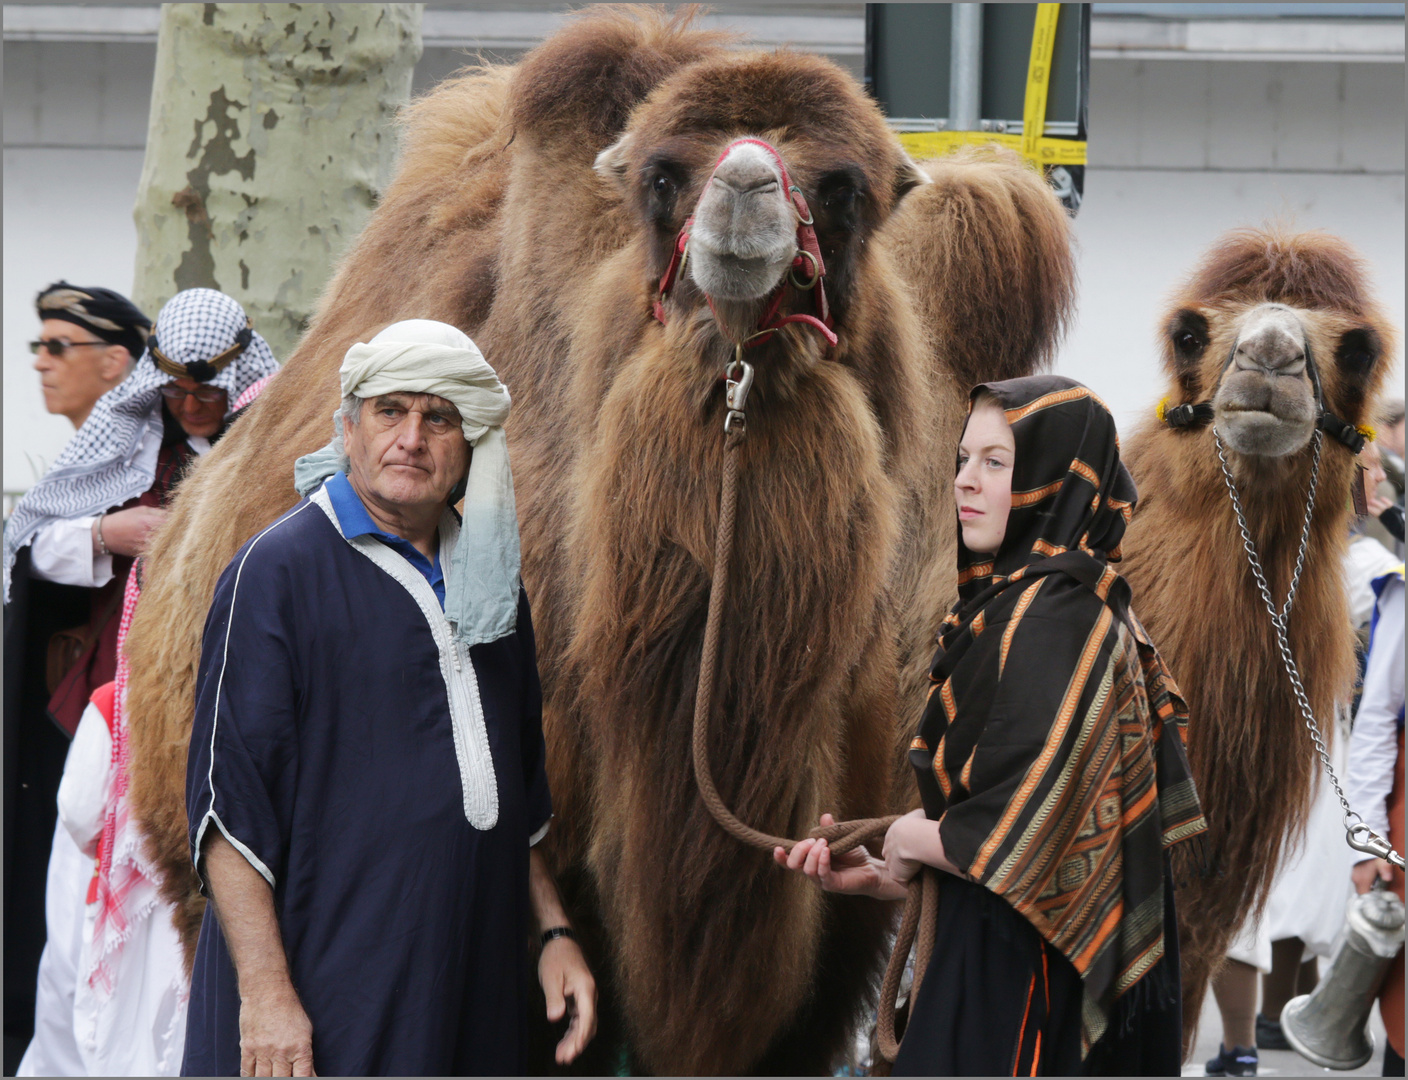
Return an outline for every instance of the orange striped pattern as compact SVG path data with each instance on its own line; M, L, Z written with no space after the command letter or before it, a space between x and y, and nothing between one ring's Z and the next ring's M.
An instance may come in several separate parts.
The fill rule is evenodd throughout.
M1067 549L1061 546L1053 545L1042 539L1038 539L1033 545L1033 550L1048 557L1064 553Z
M980 849L970 869L973 877L981 877L998 846L1008 835L1017 817L1022 813L1038 782L1050 765L1071 721L1113 617L1109 607L1103 607L1094 630L1088 638L1075 672L1072 676L1066 695L1051 728L1051 733L1041 753L1031 767L1006 809L998 826Z
M962 585L976 578L993 575L994 565L991 561L969 567L961 571L958 575L958 584Z
M1019 408L1005 410L1005 416L1010 426L1014 424L1039 411L1067 402L1093 396L1086 387L1077 387L1048 394Z
M1023 616L1034 600L1038 591L1047 578L1042 577L1024 591L1017 602L1003 635L999 659L999 679L1002 676L1010 647L1018 626Z
M1063 481L1058 480L1040 488L1018 493L1014 492L1011 497L1011 508L1018 509L1035 504L1052 495L1061 489Z
M1098 490L1100 487L1100 478L1093 468L1078 458L1073 460L1070 467L1070 471L1075 473L1087 480Z
M1112 565L1107 564L1097 585L1096 594L1104 601L1108 596L1109 590L1115 580L1119 578L1119 574Z
M945 748L945 737L941 737L935 750L932 761L932 770L946 800L951 797L952 789L951 781L944 764Z
M1035 976L1033 973L1030 983L1017 1044L1017 1051L1014 1057L1012 1076L1019 1075L1018 1069L1020 1060L1021 1048L1024 1042L1026 1026L1030 1015L1031 1004L1035 986Z

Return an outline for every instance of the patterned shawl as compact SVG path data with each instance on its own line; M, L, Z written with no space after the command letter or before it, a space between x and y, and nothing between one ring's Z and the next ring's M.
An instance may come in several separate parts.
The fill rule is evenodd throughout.
M1015 439L1012 506L1004 539L995 557L959 549L960 600L943 625L928 704L910 751L927 816L938 820L947 856L971 877L1005 899L1075 966L1083 981L1083 1054L1106 1032L1118 1001L1163 957L1164 850L1206 832L1183 746L1186 704L1129 606L1130 588L1112 565L1136 498L1134 483L1120 461L1115 426L1106 408L1088 389L1068 379L1045 375L984 385L1003 405Z

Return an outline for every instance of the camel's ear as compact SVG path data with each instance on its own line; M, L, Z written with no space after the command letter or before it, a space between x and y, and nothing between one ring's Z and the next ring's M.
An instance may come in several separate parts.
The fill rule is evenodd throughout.
M910 157L908 153L902 150L899 163L896 170L894 184L894 196L896 204L907 193L916 187L926 185L933 182L929 175Z
M622 190L626 187L626 175L630 150L634 136L628 131L613 144L598 154L593 167L598 174Z

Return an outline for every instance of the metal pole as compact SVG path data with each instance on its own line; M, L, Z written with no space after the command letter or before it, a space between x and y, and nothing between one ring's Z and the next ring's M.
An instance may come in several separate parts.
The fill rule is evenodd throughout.
M980 129L981 113L982 41L982 3L955 3L950 5L952 13L950 84L950 126L952 130L975 131Z

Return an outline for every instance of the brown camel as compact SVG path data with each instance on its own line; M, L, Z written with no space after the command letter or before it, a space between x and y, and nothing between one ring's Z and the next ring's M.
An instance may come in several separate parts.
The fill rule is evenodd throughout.
M1272 623L1252 575L1213 439L1218 431L1277 608L1283 603L1294 571L1310 487L1317 409L1311 369L1318 373L1325 408L1352 427L1367 422L1393 356L1393 331L1370 291L1365 266L1348 244L1324 233L1245 229L1223 236L1173 297L1161 337L1168 380L1166 407L1211 403L1212 421L1176 427L1151 416L1129 442L1126 458L1142 495L1125 543L1126 569L1141 616L1189 701L1188 751L1207 817L1213 876L1191 875L1177 896L1184 989L1185 1048L1191 1044L1208 979L1222 961L1230 938L1247 917L1261 914L1286 838L1303 828L1319 764L1279 656ZM1325 433L1304 571L1289 619L1289 640L1311 704L1328 740L1335 706L1349 699L1355 672L1354 638L1340 572L1350 521L1354 452Z
M1071 307L1073 272L1066 219L1050 190L1013 158L975 152L921 169L906 157L862 87L833 64L808 54L734 52L719 38L651 10L590 10L511 69L488 68L451 80L412 108L401 169L284 372L188 480L149 559L148 586L131 632L134 798L190 949L202 910L188 858L182 787L201 622L217 576L242 542L293 504L292 460L327 441L344 348L400 317L443 318L473 335L515 394L510 430L527 590L533 603L556 818L547 841L603 986L606 1025L584 1069L614 1071L623 1039L636 1067L671 1073L827 1070L872 998L890 911L870 901L826 897L722 833L701 806L689 761L689 729L712 566L723 443L722 373L736 341L752 333L795 260L798 214L781 181L780 159L812 212L836 346L808 325L788 324L746 352L755 368L710 746L718 788L743 819L766 830L801 836L825 809L847 817L887 811L903 732L917 719L934 632L953 594L952 455L971 382L1031 372L1048 358ZM688 214L696 218L685 268L653 317L658 282ZM781 313L818 314L814 292L784 286Z

